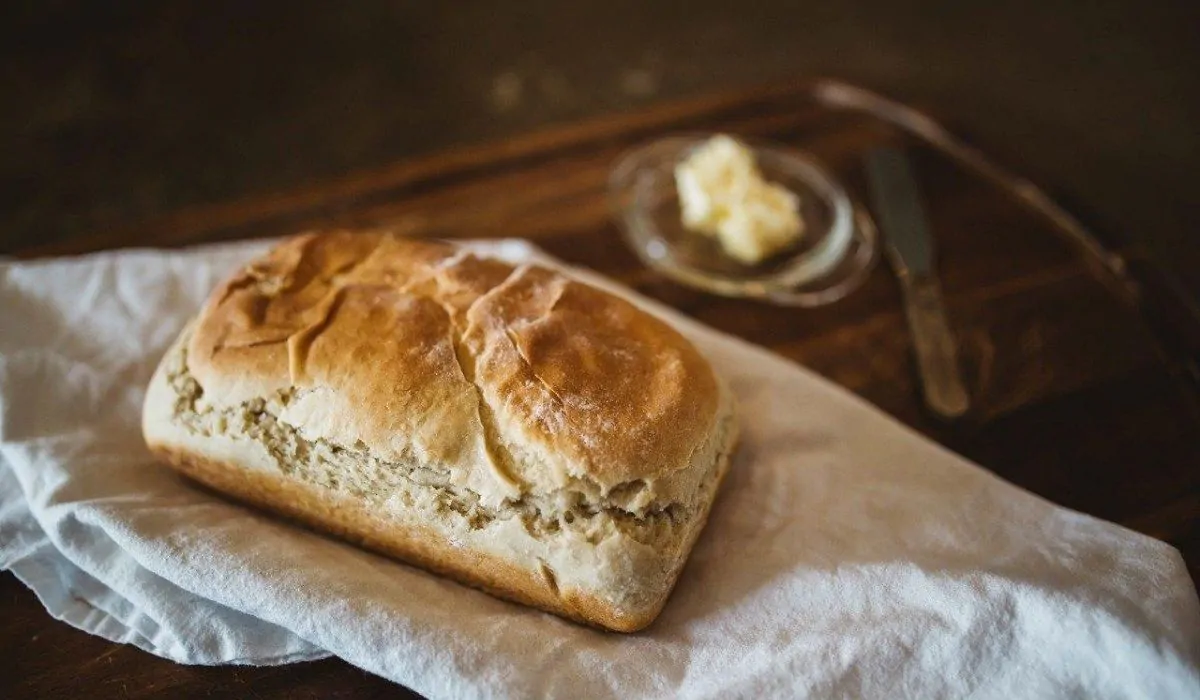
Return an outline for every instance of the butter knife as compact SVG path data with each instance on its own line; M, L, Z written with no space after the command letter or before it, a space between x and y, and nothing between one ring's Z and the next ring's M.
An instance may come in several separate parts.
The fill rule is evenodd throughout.
M886 243L887 256L900 282L926 403L933 412L945 418L958 418L969 409L969 399L962 380L955 341L947 321L934 263L934 247L918 187L907 157L901 150L886 147L872 150L866 158L866 173L874 211Z

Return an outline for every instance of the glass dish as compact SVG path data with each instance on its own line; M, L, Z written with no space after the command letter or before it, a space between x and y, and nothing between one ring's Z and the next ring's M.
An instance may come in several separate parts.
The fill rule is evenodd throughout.
M827 304L845 296L860 284L878 259L877 234L869 216L851 200L844 189L818 162L799 151L743 139L738 139L753 151L757 162L767 180L778 183L800 196L804 233L796 245L756 265L744 265L725 254L715 240L689 231L682 225L674 177L675 166L712 135L702 134L659 139L622 156L609 178L609 198L627 241L643 263L675 281L708 292L727 296L758 298L785 305L811 307Z

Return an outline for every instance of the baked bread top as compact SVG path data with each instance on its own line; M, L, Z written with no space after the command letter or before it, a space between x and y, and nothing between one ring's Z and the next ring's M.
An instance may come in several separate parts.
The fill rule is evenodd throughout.
M279 399L280 419L297 427L306 438L367 450L384 460L416 459L445 469L451 479L477 493L483 504L494 505L532 493L641 515L691 500L711 467L721 391L709 365L688 341L666 324L620 299L537 265L514 266L476 256L454 245L408 240L384 233L337 232L304 235L287 241L216 289L200 316L186 348L188 366L208 403L229 405L264 397Z

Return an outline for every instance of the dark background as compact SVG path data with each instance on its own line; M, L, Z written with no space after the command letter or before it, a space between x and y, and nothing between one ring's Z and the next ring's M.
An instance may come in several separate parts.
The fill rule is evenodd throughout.
M573 2L181 2L33 2L0 10L0 252L84 232L110 229L183 207L276 191L425 152L531 130L541 125L635 108L648 102L724 88L821 75L846 79L925 106L999 159L1045 185L1090 222L1147 246L1200 296L1200 261L1195 193L1200 173L1200 2L1127 0L914 3L865 0L833 2Z

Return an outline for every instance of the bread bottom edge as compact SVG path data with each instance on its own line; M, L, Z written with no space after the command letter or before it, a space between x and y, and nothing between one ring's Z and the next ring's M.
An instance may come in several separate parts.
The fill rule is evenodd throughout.
M182 474L234 499L295 520L318 532L322 532L483 591L498 598L524 604L582 624L616 632L636 632L649 626L661 612L695 543L704 528L728 469L737 440L736 429L732 427L715 466L714 498L707 499L681 545L681 552L661 597L650 607L633 613L617 610L600 598L571 589L560 590L551 573L524 568L491 553L452 547L441 533L407 524L401 528L379 519L363 503L284 476L255 470L238 470L180 447L163 444L149 444L153 453Z

